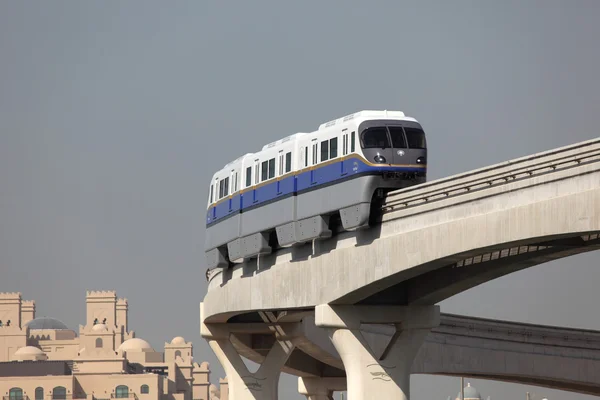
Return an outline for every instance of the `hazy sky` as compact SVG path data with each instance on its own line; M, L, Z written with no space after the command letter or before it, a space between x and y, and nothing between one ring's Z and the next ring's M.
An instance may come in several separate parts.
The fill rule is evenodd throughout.
M21 291L25 298L37 300L38 314L58 317L74 329L84 321L85 289L115 289L130 301L130 326L157 349L177 334L194 342L196 359L210 361L215 382L224 373L205 341L200 338L198 306L206 291L203 245L207 189L212 173L230 160L297 131L313 131L323 122L363 109L400 109L422 122L429 139L429 177L433 179L596 137L600 102L599 1L380 1L228 2L191 1L55 2L0 1L0 291ZM548 324L600 329L597 284L600 280L599 255L593 253L538 266L477 287L441 303L443 312ZM525 398L525 390L553 399L583 400L590 397L510 384L475 380L471 383L492 400ZM412 399L444 399L459 392L458 378L412 376ZM280 399L298 399L296 378L283 376Z

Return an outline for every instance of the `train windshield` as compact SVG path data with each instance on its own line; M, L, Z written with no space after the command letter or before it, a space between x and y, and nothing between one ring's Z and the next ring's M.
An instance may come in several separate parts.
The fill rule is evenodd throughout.
M372 148L380 148L382 149L390 147L389 139L386 127L373 127L365 130L362 134L362 145L363 149Z
M392 142L394 148L406 148L406 141L404 135L403 128L399 126L390 126L388 127L390 134L390 135Z
M420 129L409 127L405 127L404 130L408 143L408 148L419 149L426 149L426 141L424 132Z
M371 127L363 131L361 135L361 143L363 149L384 149L392 147L397 148L426 149L426 139L423 130L413 127L391 126L386 127Z

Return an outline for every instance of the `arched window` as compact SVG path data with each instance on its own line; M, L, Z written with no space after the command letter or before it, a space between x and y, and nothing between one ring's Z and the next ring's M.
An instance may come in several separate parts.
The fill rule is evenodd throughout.
M142 385L140 389L140 393L143 394L148 394L149 392L149 386L147 385Z
M56 387L55 386L52 392L52 399L55 400L62 400L66 399L66 391L65 387L59 386Z
M180 357L181 357L181 353L178 349L175 353L175 358Z
M101 338L97 338L95 342L95 347L98 348L102 348L103 346L103 342Z
M128 386L124 385L120 385L116 387L115 392L115 397L118 398L128 398L129 393L129 389Z
M42 387L37 387L35 390L35 400L43 400L44 398L44 391Z
M9 399L12 400L22 400L23 398L23 392L21 388L16 387L9 389Z

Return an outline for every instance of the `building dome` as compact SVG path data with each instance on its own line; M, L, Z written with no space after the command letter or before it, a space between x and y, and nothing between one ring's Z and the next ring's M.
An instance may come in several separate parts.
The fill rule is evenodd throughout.
M99 332L108 331L108 326L105 324L97 324L92 327L91 331L95 332Z
M26 346L18 349L13 355L13 359L20 361L40 361L47 360L47 356L42 350L36 347L32 346Z
M36 318L30 321L25 325L32 330L68 330L69 328L61 321L57 319L48 317L39 317L41 318Z
M14 354L17 355L43 355L44 353L42 350L36 347L32 346L26 346L18 349Z
M171 342L172 345L185 345L186 343L184 338L180 336L173 338Z
M142 339L138 338L133 338L128 340L127 340L120 345L118 349L119 350L133 352L153 352L154 350L148 342Z
M467 385L464 389L464 400L481 400L481 396L479 392L473 387L468 382ZM457 400L461 398L461 393L459 392L457 396Z

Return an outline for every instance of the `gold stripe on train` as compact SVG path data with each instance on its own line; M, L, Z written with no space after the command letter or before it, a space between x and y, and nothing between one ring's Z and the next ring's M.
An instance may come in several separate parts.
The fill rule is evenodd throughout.
M255 190L265 185L279 181L293 175L298 175L304 172L311 171L335 163L342 162L347 159L357 158L367 165L373 167L391 167L414 168L426 168L427 164L381 164L373 163L367 160L362 155L354 154L356 155L338 157L319 164L306 167L297 171L290 172L275 178L271 178L262 182L240 190L217 201L219 202L211 203L211 207L215 207L224 202L232 199L234 195L242 194L246 191L250 191Z

